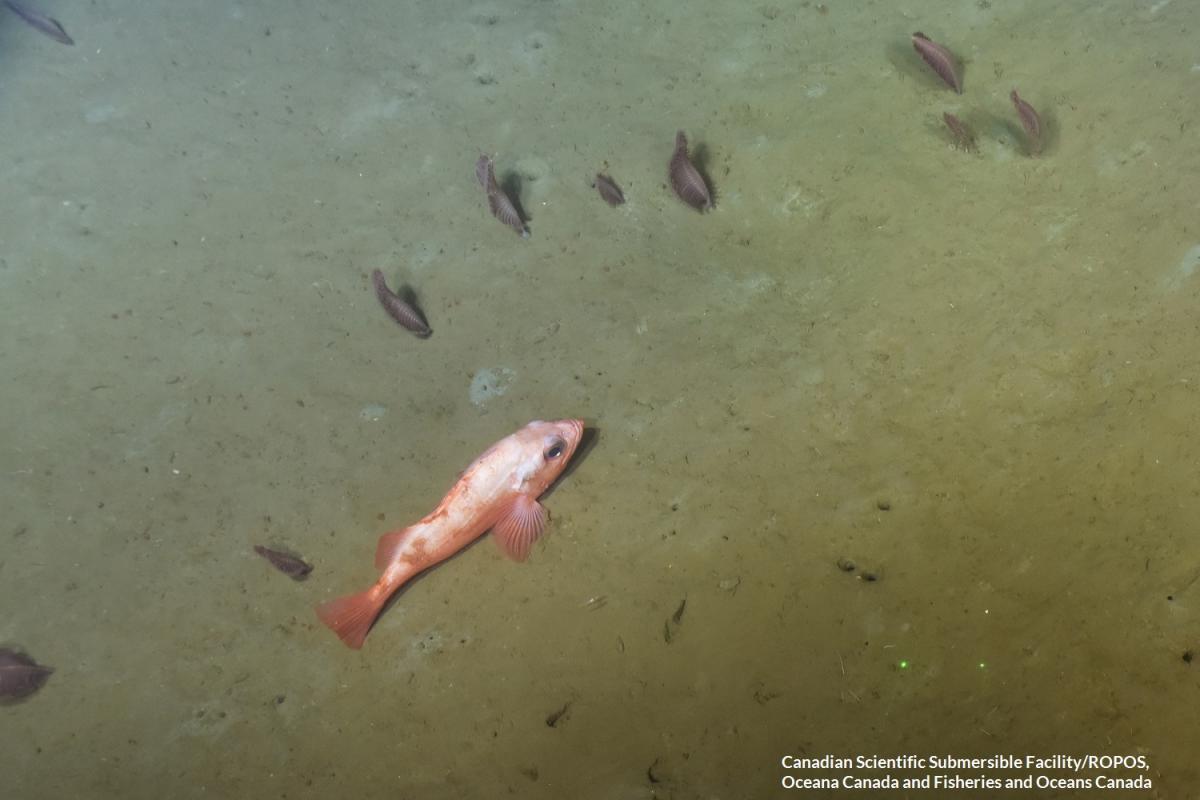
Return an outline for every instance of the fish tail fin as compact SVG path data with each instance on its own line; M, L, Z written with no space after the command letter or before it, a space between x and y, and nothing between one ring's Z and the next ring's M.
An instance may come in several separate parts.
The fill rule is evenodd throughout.
M363 592L334 599L317 606L316 611L318 617L326 625L349 647L355 649L361 648L369 631L380 612L389 595L377 585Z

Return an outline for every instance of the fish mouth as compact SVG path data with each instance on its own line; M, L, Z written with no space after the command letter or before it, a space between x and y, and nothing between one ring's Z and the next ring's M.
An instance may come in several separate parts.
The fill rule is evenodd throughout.
M581 419L568 419L563 421L567 428L566 434L570 443L569 462L567 466L568 471L573 470L577 463L595 446L600 430L594 426L589 428L585 420Z
M578 467L583 454L595 444L596 428L588 429L584 419L559 419L551 423L555 428L558 436L562 438L565 445L563 459L553 479L547 487L547 491L551 491Z
M573 456L577 448L583 439L586 425L583 419L565 419L559 421L559 425L566 429L562 431L569 444L569 450L568 457Z

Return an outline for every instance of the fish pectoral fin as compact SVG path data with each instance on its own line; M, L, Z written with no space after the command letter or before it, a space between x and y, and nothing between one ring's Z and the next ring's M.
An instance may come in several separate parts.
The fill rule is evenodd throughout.
M544 531L548 515L546 509L537 501L525 495L519 495L511 501L501 513L492 529L495 540L503 552L515 561L522 562L528 557L533 544Z

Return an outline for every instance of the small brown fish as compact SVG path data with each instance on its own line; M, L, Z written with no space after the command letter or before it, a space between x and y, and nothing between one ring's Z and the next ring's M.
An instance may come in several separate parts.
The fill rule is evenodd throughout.
M476 177L486 194L490 211L494 217L506 225L513 228L522 238L528 238L529 232L513 201L501 188L495 176L493 159L485 154L481 154L476 163L475 170Z
M271 563L274 567L294 580L301 581L305 579L313 569L311 565L295 555L282 551L273 549L260 545L254 545L254 551Z
M912 36L912 43L916 51L941 79L957 93L961 94L963 90L961 73L957 60L949 49L931 40L921 32L914 32Z
M477 160L475 167L475 173L477 180L482 188L488 193L499 188L494 175L494 166L492 158L485 154L481 154Z
M1042 126L1040 117L1031 105L1021 98L1015 88L1009 94L1026 133L1027 139L1028 155L1035 156L1040 154L1042 149Z
M25 653L9 648L0 648L0 703L13 703L26 698L38 691L53 672L52 668L40 665Z
M671 619L676 625L680 625L683 617L686 606L686 598L685 596L672 616Z
M714 207L710 191L703 177L691 161L688 152L688 142L684 131L677 131L675 147L669 163L668 174L670 184L679 198L688 205L702 213Z
M602 199L611 206L617 206L623 204L625 200L622 190L611 177L601 173L597 173L594 180L593 185L597 190Z
M416 307L406 299L393 291L387 286L385 278L381 270L375 269L372 273L372 281L377 298L387 313L400 325L420 338L428 338L432 332L424 317Z
M26 23L43 34L65 45L73 45L74 41L67 33L61 24L55 19L30 6L11 0L4 0L5 5Z
M548 727L555 728L563 720L570 708L572 703L568 701L561 707L547 716L545 722Z
M956 148L968 152L972 152L976 150L975 136L966 123L953 114L946 112L943 116L943 121L951 133Z

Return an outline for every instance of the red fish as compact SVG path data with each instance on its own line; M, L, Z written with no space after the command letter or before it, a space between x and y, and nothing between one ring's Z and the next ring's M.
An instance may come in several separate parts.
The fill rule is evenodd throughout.
M502 550L514 560L524 561L545 526L548 512L537 500L565 468L581 439L585 424L576 418L549 422L534 421L493 445L468 466L434 511L411 526L382 535L378 543L375 563L382 575L364 592L335 599L316 607L318 616L350 648L360 649L367 634L389 597L413 577L454 555L490 529Z

